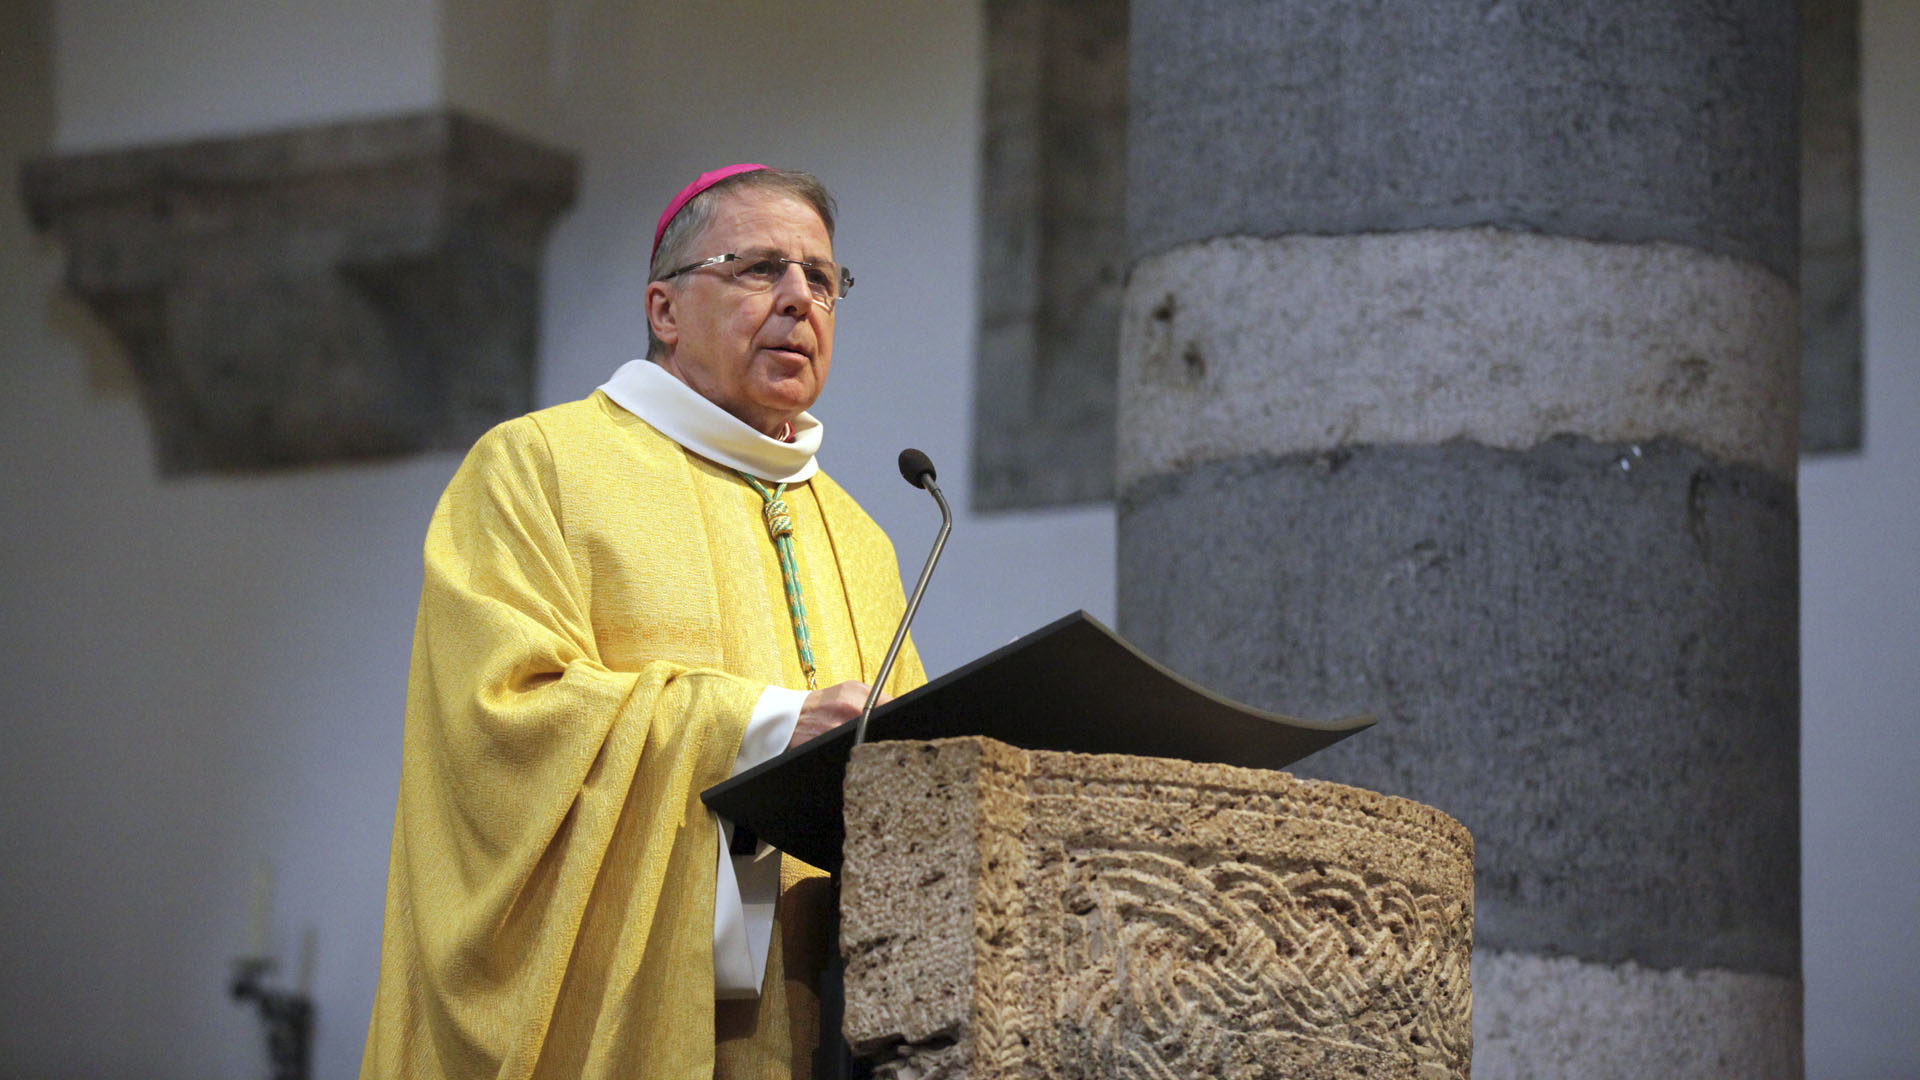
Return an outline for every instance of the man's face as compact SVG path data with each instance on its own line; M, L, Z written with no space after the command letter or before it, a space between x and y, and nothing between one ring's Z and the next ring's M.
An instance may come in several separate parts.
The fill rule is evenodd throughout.
M703 396L760 432L777 436L785 423L816 402L830 369L834 314L814 299L798 267L787 267L785 275L768 291L754 292L735 282L730 263L694 272L647 286L647 311L654 333L665 347L660 365ZM689 247L689 262L731 252L750 257L769 255L816 262L832 260L831 242L820 216L804 201L786 194L749 188L724 194L706 231Z

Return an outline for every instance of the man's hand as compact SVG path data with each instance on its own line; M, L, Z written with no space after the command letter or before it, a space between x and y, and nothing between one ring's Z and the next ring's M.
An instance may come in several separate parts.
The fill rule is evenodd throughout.
M858 717L864 706L870 685L856 681L846 681L838 684L811 692L804 700L788 749L798 746ZM883 692L875 704L883 704L892 698Z

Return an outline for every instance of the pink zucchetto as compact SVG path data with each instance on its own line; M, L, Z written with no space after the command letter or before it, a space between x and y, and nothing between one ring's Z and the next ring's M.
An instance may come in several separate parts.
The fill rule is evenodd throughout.
M698 178L684 188L672 199L658 219L653 244L652 254L656 255L662 238L669 224L675 216L689 201L721 180L737 174L768 169L765 165L753 163L741 163L727 166L701 174Z

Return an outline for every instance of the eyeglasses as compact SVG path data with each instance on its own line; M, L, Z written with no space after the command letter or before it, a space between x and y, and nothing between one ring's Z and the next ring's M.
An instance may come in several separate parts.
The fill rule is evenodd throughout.
M725 253L670 271L656 280L665 281L690 272L724 265L729 268L735 283L752 292L767 292L786 276L788 266L799 266L814 301L830 308L852 288L855 279L848 269L829 262L815 262L774 255L747 255Z

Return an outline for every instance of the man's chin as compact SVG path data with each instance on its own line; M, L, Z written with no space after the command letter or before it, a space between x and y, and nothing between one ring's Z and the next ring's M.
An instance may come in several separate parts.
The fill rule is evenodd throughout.
M756 405L770 414L778 414L784 421L811 407L818 398L818 389L809 381L783 380L763 389L755 398Z

